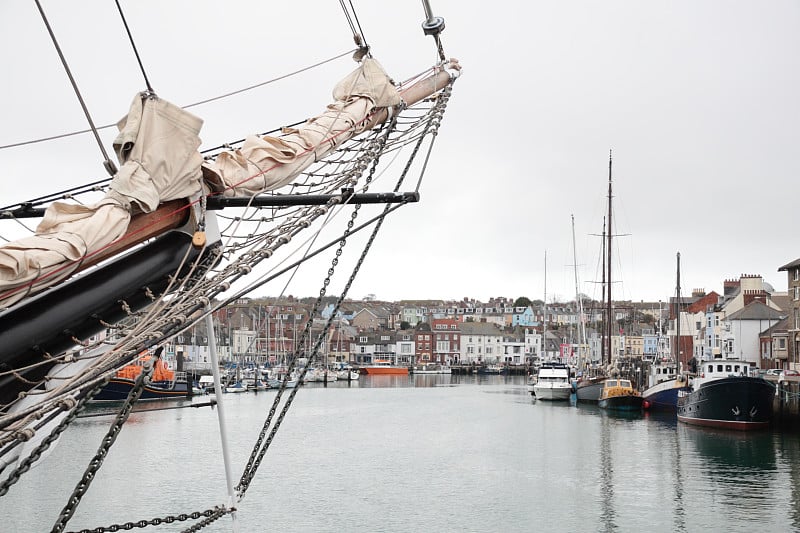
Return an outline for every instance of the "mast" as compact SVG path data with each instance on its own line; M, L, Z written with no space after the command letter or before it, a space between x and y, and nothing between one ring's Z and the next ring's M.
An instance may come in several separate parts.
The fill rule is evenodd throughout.
M681 311L680 306L681 293L680 280L680 251L677 254L677 270L676 293L676 345L674 362L677 364L680 363L680 315Z
M546 340L547 322L547 305L546 301L547 283L546 281L547 277L547 254L545 249L544 258L544 301L543 328L543 334L542 336L543 354L546 360L547 350Z
M606 236L607 240L606 249L606 266L607 270L606 293L607 339L607 344L608 363L612 362L611 351L612 317L612 266L611 262L612 250L612 177L612 159L610 150L609 155L608 199L608 211L607 215L608 221L608 230Z
M601 250L602 248L602 271L601 282L603 307L605 307L606 297L606 220L604 216L603 220L602 243ZM606 314L604 309L602 314L605 320L601 333L601 365L606 365L606 343L605 336L607 328L606 324L610 318Z
M578 323L579 341L578 355L579 357L579 366L583 364L584 355L585 329L583 318L582 298L580 296L577 271L577 261L575 243L575 238L574 215L571 214L572 227L573 261L575 285L576 297L576 304L578 312L579 324Z

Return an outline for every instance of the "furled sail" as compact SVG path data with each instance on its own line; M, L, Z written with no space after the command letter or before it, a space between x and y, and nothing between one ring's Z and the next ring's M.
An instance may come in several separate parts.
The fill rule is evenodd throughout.
M110 190L100 202L90 206L85 206L56 202L49 206L36 234L0 247L0 308L6 307L71 275L88 257L114 242L125 234L132 213L153 211L163 202L173 199L191 197L202 192L202 178L206 179L210 189L228 196L249 196L283 187L310 165L331 152L344 142L375 125L370 115L378 108L390 108L402 103L399 93L376 60L365 57L357 69L336 85L333 94L334 100L320 116L310 119L300 128L284 128L280 136L249 136L240 149L219 154L215 160L201 165L199 132L203 121L167 101L146 93L138 94L131 105L128 115L117 124L121 130L113 145L122 166L110 184Z

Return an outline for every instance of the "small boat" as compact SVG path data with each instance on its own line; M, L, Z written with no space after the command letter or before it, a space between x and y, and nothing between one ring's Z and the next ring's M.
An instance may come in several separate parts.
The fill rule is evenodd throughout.
M532 387L532 393L537 399L546 400L568 400L572 392L572 386L570 382L570 374L569 367L562 363L551 362L541 365L537 374L536 380Z
M676 337L675 350L672 360L662 359L652 366L650 374L648 387L642 394L644 399L643 404L644 409L676 411L679 393L685 393L691 390L688 383L688 377L679 371L678 363L680 347L681 315L680 253L677 253L677 276L675 306Z
M504 372L504 370L502 366L495 364L490 365L482 366L478 368L477 373L480 374L494 375L498 375Z
M414 367L413 372L415 374L451 374L452 370L450 366L446 365L442 365L437 363L431 363L427 364L424 364L418 367Z
M270 389L270 385L266 382L260 379L257 379L252 382L247 384L246 387L248 391L262 391Z
M717 359L710 361L702 361L698 374L691 379L691 389L679 393L677 404L678 420L684 423L701 426L732 429L745 431L766 428L771 423L775 387L763 378L749 375L750 365L745 361L737 359Z
M157 400L186 398L188 394L187 390L188 386L185 373L172 371L163 359L155 359L153 372L149 383L145 383L139 400ZM133 388L136 380L145 367L153 359L151 355L146 355L119 370L91 401L94 402L123 401L127 399L128 395Z
M633 388L632 382L628 379L616 378L609 378L604 381L603 388L598 401L598 406L603 409L617 411L641 411L643 404L643 399L641 394Z
M360 366L360 371L365 374L372 375L408 375L408 367L391 364L393 363L388 360L376 360L371 364Z
M225 386L223 390L227 393L240 393L247 392L248 388L242 381L236 381L231 384Z
M660 361L653 365L651 371L649 385L642 393L643 401L643 408L649 410L653 410L676 411L678 396L681 391L686 392L691 390L688 383L688 377L678 371L678 366L674 362L666 361Z

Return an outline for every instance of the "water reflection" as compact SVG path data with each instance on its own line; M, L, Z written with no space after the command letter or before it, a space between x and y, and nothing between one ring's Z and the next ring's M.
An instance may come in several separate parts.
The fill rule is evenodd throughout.
M611 426L613 425L606 420L601 424L600 469L600 476L601 482L600 486L601 496L601 514L600 519L603 525L605 531L613 531L618 528L615 522L616 514L614 503L614 465L613 456L611 448Z

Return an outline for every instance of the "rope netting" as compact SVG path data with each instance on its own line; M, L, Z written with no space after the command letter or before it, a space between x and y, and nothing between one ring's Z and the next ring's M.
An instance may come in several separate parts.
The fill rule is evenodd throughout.
M214 218L219 230L219 240L209 244L201 255L191 254L191 245L165 291L148 295L152 303L140 310L132 310L125 301L118 302L126 318L114 324L103 324L107 333L94 340L76 338L73 349L48 355L34 365L76 366L76 370L32 381L25 377L23 368L0 371L0 378L14 377L27 391L0 409L0 465L5 461L0 497L34 463L117 370L184 332L224 306L327 250L334 256L323 277L322 297L329 283L346 238L363 229L374 227L365 255L383 218L402 204L387 207L371 219L355 227L355 211L360 207L350 203L353 193L365 193L378 182L382 188L394 176L391 188L398 192L412 171L417 173L410 189L417 190L428 159L422 156L431 148L450 95L451 84L430 98L403 109L383 125L346 142L301 173L289 184L268 194L275 197L284 196L331 195L324 205L275 205L259 207L252 196L250 205L216 211L207 209L208 197L197 198L198 228L203 229ZM249 481L265 450L261 446L280 397L276 399L242 480ZM69 196L79 201L81 197L106 193L107 183L97 182L69 191ZM16 461L10 461L37 432L48 431L41 444ZM317 242L324 231L336 236L329 242ZM206 160L215 158L223 149L205 154ZM217 514L207 512L201 516L217 518ZM308 317L307 337L313 316ZM339 303L345 296L346 288L339 297ZM277 428L273 427L268 442Z

